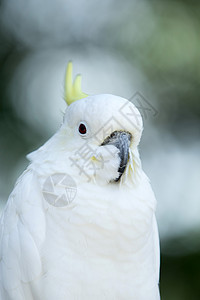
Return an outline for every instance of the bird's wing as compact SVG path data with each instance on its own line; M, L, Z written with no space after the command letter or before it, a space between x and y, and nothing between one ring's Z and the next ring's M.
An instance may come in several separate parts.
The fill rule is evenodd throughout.
M29 288L27 288L34 279L41 275L42 271L41 257L39 250L45 236L45 219L44 210L42 206L42 195L36 175L33 171L27 170L22 174L9 198L3 214L1 218L0 229L0 285L1 299L14 299L16 300L33 299L28 293Z

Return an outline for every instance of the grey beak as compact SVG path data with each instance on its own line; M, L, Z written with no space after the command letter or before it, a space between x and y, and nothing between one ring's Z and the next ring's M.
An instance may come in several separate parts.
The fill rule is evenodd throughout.
M113 180L115 181L119 181L125 170L129 157L129 148L132 135L128 132L122 131L114 131L111 135L107 137L101 145L101 146L108 145L114 145L115 147L119 149L120 163L118 170L119 174L119 177Z

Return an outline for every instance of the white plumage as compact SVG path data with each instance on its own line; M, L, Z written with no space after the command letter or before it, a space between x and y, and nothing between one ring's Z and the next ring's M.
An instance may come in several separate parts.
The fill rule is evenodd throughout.
M156 300L160 299L158 286L159 276L159 243L155 213L156 201L148 179L142 170L137 148L142 132L142 120L139 112L134 105L125 99L111 95L97 95L78 100L68 106L61 128L48 142L39 149L28 156L31 163L19 179L9 199L1 219L0 244L0 291L2 300L98 300ZM60 207L51 204L45 200L43 189L45 181L54 174L69 174L76 184L77 192L72 202L67 205ZM119 175L120 156L119 149L114 144L108 143L101 145L112 132L129 132L132 137L129 149L129 158L125 169L120 179L115 182ZM87 134L81 135L78 130L80 123L86 125ZM91 150L87 155L79 152L85 147Z

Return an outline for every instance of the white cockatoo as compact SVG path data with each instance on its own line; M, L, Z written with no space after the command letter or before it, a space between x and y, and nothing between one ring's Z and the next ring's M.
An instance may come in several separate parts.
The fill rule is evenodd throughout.
M61 127L55 135L40 148L27 156L31 163L18 180L14 189L10 196L1 218L0 237L0 300L142 300L155 300L160 299L158 286L159 280L159 240L155 213L156 201L148 179L142 169L137 147L141 137L143 126L141 115L135 106L129 101L123 98L108 94L88 96L81 91L81 78L79 74L72 83L72 63L70 62L66 71L65 99L68 104Z

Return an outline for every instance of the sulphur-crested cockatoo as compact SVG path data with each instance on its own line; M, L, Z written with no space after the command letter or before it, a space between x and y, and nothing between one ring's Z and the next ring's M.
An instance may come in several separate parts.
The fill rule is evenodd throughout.
M0 238L0 300L115 300L155 300L160 299L158 286L159 276L159 243L155 211L156 201L148 179L142 169L137 147L141 137L143 126L141 115L135 106L126 99L108 94L88 96L81 91L81 78L79 74L72 83L72 65L70 61L66 73L65 98L68 105L64 117L63 124L55 135L40 148L28 156L31 163L18 180L14 189L9 198L1 219Z

